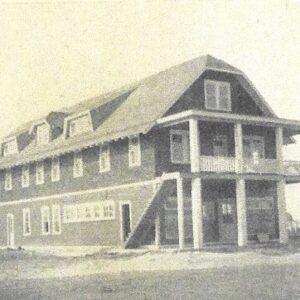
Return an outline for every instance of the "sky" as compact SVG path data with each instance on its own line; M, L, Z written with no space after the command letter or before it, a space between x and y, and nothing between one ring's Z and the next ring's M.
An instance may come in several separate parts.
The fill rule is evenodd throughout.
M100 94L142 78L171 66L207 53L224 60L245 72L279 117L300 120L300 100L297 88L300 84L300 1L291 0L237 1L199 0L197 1L114 1L86 2L54 1L50 3L43 1L36 2L20 1L0 2L0 106L2 110L2 117L0 121L0 138L6 135L10 130L27 121L38 118L52 111ZM300 219L300 184L287 186L287 209ZM286 159L300 160L300 145L284 147Z

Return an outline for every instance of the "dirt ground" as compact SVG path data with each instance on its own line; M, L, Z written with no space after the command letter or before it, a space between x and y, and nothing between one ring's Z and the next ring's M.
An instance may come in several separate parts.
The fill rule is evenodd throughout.
M263 299L300 299L300 250L297 246L287 248L277 248L247 249L242 251L180 252L173 251L151 252L147 250L127 252L102 252L82 257L60 257L45 255L29 251L5 250L0 250L0 299L93 299L135 299L139 300L160 299Z

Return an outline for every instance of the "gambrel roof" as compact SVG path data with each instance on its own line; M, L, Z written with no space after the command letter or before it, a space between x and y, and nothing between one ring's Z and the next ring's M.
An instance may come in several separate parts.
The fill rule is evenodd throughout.
M58 114L63 114L67 116L80 113L82 111L96 111L101 114L102 120L92 132L66 139L61 135L46 145L37 146L32 143L19 153L8 157L2 157L0 160L0 168L4 168L50 157L77 150L113 140L141 133L145 134L157 124L157 120L162 117L193 83L207 70L211 70L230 73L236 78L247 92L260 108L266 117L277 118L272 110L243 72L221 60L207 55L180 64L153 75L136 83L123 87L118 90L82 102L71 107L59 110ZM24 124L8 136L18 135L28 131L36 121Z

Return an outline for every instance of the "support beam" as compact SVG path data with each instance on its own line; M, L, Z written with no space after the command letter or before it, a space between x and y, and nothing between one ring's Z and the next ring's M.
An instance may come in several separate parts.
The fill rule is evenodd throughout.
M276 141L276 158L278 162L279 169L279 173L282 174L284 173L283 158L283 131L282 127L276 127L275 131Z
M202 209L202 185L201 178L199 177L197 178L192 179L192 188L191 192L192 200L192 210L193 232L193 243L194 249L199 249L203 247L203 230Z
M277 184L277 203L278 213L279 233L279 239L281 244L287 244L288 242L288 233L286 217L286 210L285 191L285 180L281 179L283 180L278 181Z
M201 167L200 164L200 134L199 130L198 121L195 119L190 119L189 122L189 129L190 149L190 158L191 168L191 172L200 172Z
M247 223L246 202L246 191L245 180L243 179L237 179L236 182L236 197L237 215L237 219L238 239L238 246L242 247L246 246L248 241L247 228Z
M181 177L177 179L177 203L178 223L178 229L179 245L179 249L184 249L185 245L184 223L184 193L183 184L183 180Z
M235 124L234 125L234 130L235 148L235 165L236 173L242 173L243 171L243 140L242 125L241 123L237 123Z

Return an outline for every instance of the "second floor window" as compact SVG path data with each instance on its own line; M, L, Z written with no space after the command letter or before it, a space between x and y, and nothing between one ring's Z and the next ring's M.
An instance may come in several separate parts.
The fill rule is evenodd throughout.
M75 152L73 156L73 176L74 178L81 177L83 174L83 163L82 152Z
M36 144L39 145L47 144L49 141L49 126L46 124L41 124L37 126L36 131Z
M51 166L51 178L52 182L55 182L60 180L60 162L59 157L54 157L53 159L52 157Z
M12 171L11 169L7 169L5 172L5 178L4 187L6 191L8 191L12 189Z
M189 134L187 130L171 130L170 133L170 142L171 162L173 163L184 164L188 164L190 161L190 151L189 138Z
M37 185L44 184L44 164L41 160L41 162L37 162L36 165L36 183Z
M110 169L110 149L108 144L104 145L101 145L99 148L99 169L100 173L109 171Z
M138 135L139 136L130 137L129 140L129 153L128 151L129 159L129 167L140 166L141 164L141 157L140 140L140 136Z
M26 165L22 166L21 184L23 188L28 187L29 187L30 182L30 178L29 167L28 165Z
M23 211L23 235L26 236L32 235L31 234L31 226L30 209L28 208L24 208Z
M205 80L205 108L207 109L216 110L227 111L231 111L231 96L230 83L228 82L217 81L211 80Z

